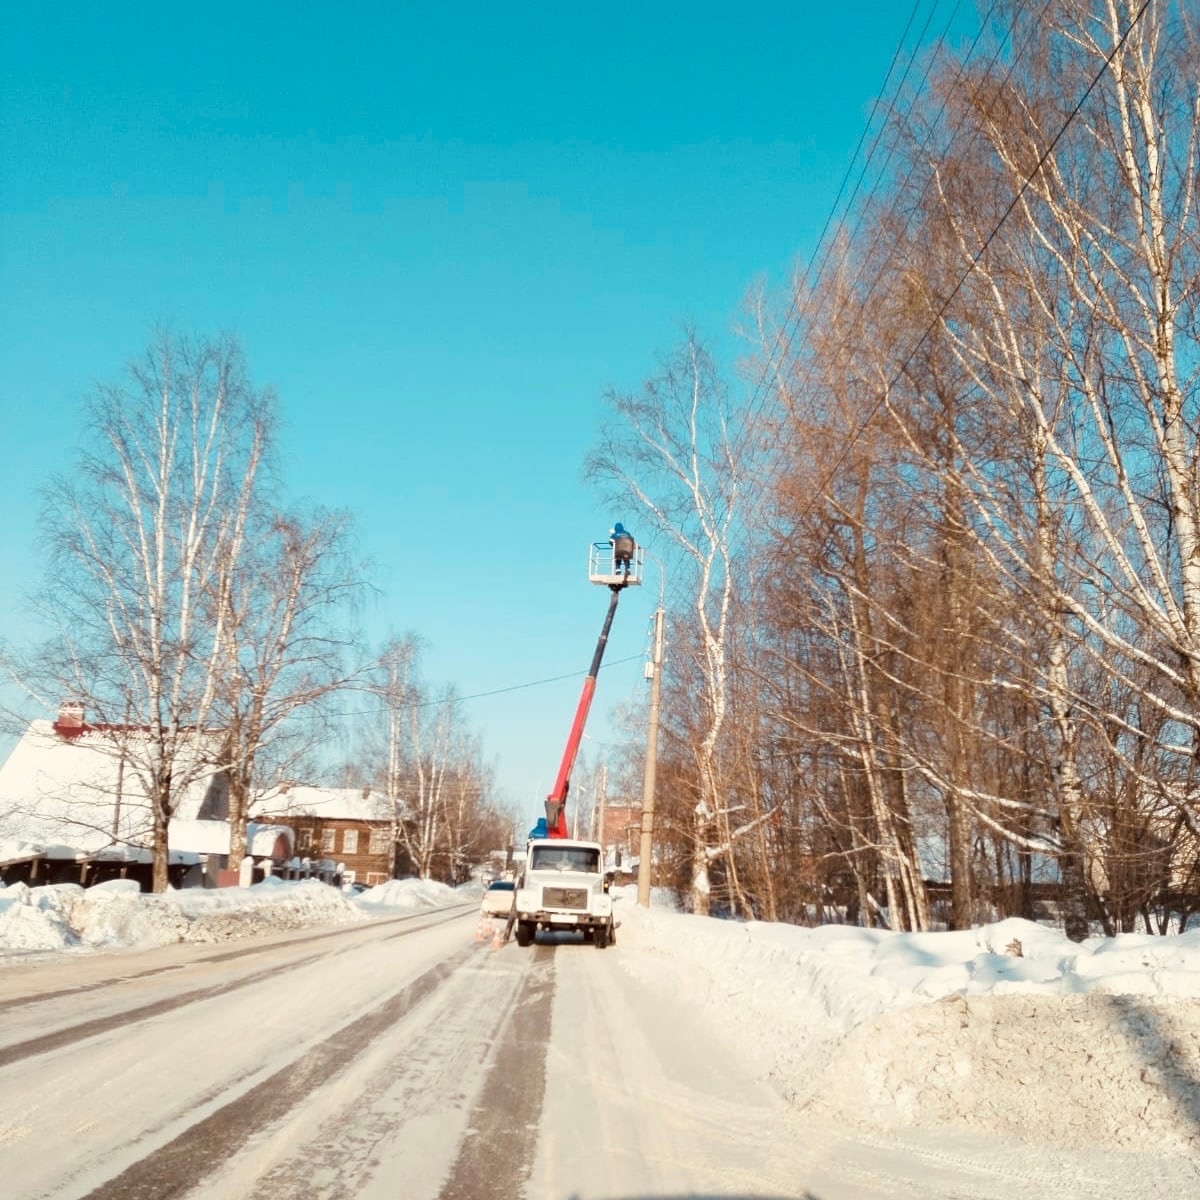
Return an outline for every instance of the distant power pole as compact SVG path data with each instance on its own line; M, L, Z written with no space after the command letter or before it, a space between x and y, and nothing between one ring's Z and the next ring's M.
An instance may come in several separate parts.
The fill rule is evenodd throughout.
M601 859L601 868L603 873L607 868L606 821L606 804L607 770L606 764L602 763L598 767L594 816L597 823L597 832L596 839L601 845L602 850Z
M643 790L638 875L638 905L645 908L649 908L652 864L652 844L657 754L664 630L664 606L661 598L654 616L651 661L645 666L651 681L650 702Z

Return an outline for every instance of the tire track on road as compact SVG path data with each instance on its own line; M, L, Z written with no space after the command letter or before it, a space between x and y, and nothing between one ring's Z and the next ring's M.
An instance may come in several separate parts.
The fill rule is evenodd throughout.
M307 1101L320 1085L327 1082L381 1037L411 1009L429 997L478 950L472 945L427 971L382 1004L303 1053L302 1057L269 1076L88 1194L82 1200L171 1200L184 1196L210 1173L214 1165L230 1160L262 1131L286 1118L293 1109Z
M522 1195L532 1170L545 1094L546 1066L555 983L553 948L539 945L524 979L520 994L497 1050L460 1151L438 1200L483 1200L491 1196L514 1200Z
M0 999L0 1012L85 994L195 967L228 961L255 954L265 954L307 943L346 937L355 933L367 934L385 925L418 921L430 916L429 911L387 918L374 919L367 924L346 924L265 944L258 938L244 944L183 962L147 968L89 983L47 991ZM418 929L430 928L474 911L477 905L453 905L445 911L451 914L387 936L392 937L403 936Z
M50 1052L111 1030L149 1019L219 995L225 995L279 974L281 970L295 970L319 961L327 955L319 951L298 959L290 960L282 966L275 964L234 979L180 993L152 1002L77 1024L0 1048L0 1069L30 1057ZM451 916L416 927L402 929L379 940L390 940L414 934L462 917L456 912Z

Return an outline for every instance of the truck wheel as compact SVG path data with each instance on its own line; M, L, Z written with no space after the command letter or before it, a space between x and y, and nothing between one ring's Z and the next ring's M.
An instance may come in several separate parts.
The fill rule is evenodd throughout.
M535 927L533 923L528 921L518 921L516 931L516 940L519 947L528 947L534 940Z
M607 947L609 940L609 926L597 926L594 931L594 945L598 948L602 949Z

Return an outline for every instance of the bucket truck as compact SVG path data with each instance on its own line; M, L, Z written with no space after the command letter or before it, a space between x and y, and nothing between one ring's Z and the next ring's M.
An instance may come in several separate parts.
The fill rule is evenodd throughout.
M643 556L633 537L618 522L608 541L592 543L589 559L589 580L610 589L608 610L580 696L555 783L545 802L545 814L530 833L523 873L513 902L517 945L530 946L538 930L579 930L600 949L615 942L615 927L601 844L569 838L566 809L572 772L588 716L611 626L623 589L641 584Z

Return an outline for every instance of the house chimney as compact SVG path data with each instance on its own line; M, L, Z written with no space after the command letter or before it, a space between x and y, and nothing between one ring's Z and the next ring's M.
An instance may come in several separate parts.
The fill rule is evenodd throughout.
M59 715L53 726L56 733L63 737L76 737L84 731L84 708L81 702L74 700L64 700L60 705Z

